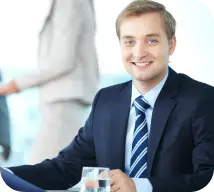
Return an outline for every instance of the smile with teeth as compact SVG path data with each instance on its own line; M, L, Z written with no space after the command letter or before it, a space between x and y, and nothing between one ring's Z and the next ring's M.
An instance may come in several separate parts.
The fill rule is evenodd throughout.
M149 61L147 62L131 62L134 64L141 67L150 65L152 62L153 61Z

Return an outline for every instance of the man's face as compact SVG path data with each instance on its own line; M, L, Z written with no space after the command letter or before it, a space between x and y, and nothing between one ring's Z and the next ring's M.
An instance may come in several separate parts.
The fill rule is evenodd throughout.
M140 16L135 16L125 19L122 23L120 27L120 42L124 66L128 73L133 77L134 81L146 83L151 81L157 83L164 77L167 72L169 59L169 55L173 53L175 47L176 41L174 37L172 40L168 41L166 31L164 27L163 21L161 17L158 13L147 13Z

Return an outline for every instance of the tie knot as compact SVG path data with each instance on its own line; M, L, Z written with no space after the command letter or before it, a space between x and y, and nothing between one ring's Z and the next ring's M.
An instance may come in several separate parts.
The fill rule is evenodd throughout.
M144 96L140 96L136 98L134 102L135 107L137 115L138 114L139 114L143 112L144 114L145 112L150 106L147 101L142 97Z

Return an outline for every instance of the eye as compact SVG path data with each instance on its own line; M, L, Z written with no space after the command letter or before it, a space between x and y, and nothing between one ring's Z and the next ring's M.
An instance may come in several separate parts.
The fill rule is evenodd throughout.
M129 45L133 45L135 42L133 40L129 40L124 42L126 43L124 44Z
M151 44L155 44L159 41L153 39L152 40L148 40L148 43Z

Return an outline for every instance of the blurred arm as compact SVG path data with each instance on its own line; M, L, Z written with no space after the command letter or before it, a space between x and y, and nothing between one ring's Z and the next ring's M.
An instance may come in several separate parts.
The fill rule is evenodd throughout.
M31 87L40 86L60 77L72 72L75 68L76 63L75 59L76 55L76 47L78 46L79 38L79 33L80 35L83 19L79 10L78 2L74 1L66 0L61 1L57 1L56 9L54 12L52 20L51 20L53 28L53 39L51 48L50 52L50 56L47 61L50 63L50 67L46 67L44 62L44 68L36 70L25 75L15 79L15 83L18 90L22 90Z

